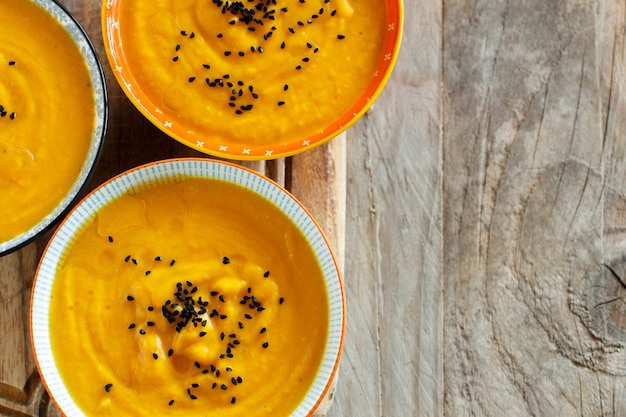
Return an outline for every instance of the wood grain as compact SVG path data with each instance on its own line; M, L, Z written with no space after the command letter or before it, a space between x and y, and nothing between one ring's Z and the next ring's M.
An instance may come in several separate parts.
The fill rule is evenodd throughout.
M479 2L445 1L444 6L443 60L446 74L443 81L444 149L444 206L443 215L445 301L445 408L448 415L575 415L614 416L626 414L624 328L624 226L624 103L621 88L624 81L624 3L608 1L518 2Z

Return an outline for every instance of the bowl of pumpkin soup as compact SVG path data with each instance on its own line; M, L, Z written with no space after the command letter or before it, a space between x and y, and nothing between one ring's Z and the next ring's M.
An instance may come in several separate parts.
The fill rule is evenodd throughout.
M107 101L105 83L97 55L86 33L68 11L52 0L2 0L0 6L0 123L0 255L10 252L30 242L53 224L73 203L86 182L97 159L106 128Z
M57 407L67 416L264 416L281 417L313 415L334 380L342 349L345 324L345 306L342 282L334 255L316 221L296 199L276 183L255 172L230 163L203 158L184 158L156 162L135 168L108 181L85 197L60 224L43 254L35 278L31 300L31 332L35 359L44 384Z
M329 140L345 130L363 115L382 91L394 67L400 46L403 26L403 0L289 0L240 2L216 0L160 0L156 1L104 0L102 10L102 23L107 56L121 87L140 112L171 137L201 152L233 160L277 158L297 154Z

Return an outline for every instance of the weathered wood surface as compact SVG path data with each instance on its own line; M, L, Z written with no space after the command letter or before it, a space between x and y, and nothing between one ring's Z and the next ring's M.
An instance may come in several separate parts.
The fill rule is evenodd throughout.
M443 77L442 81L443 169L443 280L445 292L444 339L444 406L447 415L471 415L622 416L626 414L626 310L625 259L626 204L624 68L624 1L563 1L479 2L452 1L443 3Z

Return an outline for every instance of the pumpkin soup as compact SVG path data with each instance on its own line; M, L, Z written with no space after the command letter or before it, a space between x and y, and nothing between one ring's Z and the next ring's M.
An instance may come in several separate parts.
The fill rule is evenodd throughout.
M18 236L38 224L60 203L72 187L81 170L87 154L95 121L94 98L88 69L80 51L62 25L45 10L31 0L1 0L0 5L0 103L0 242L5 242Z
M120 196L100 210L78 235L59 266L53 287L50 308L51 346L59 371L72 397L87 416L161 416L172 415L199 416L289 416L305 396L319 369L328 333L328 298L319 264L312 249L295 224L270 201L242 187L218 180L185 178L173 183L154 185L133 194Z
M114 61L118 59L118 72L133 74L124 85L132 95L140 91L156 108L155 113L168 115L162 126L191 136L198 135L198 146L204 147L204 139L220 144L219 151L230 152L228 145L246 146L264 146L276 148L319 133L347 112L358 100L376 75L381 58L387 30L385 0L230 1L214 0L155 0L151 1L115 0L106 4L115 10L109 14L120 21L108 24L113 32L111 40L119 36L121 45L111 43L110 48L120 48L114 54Z

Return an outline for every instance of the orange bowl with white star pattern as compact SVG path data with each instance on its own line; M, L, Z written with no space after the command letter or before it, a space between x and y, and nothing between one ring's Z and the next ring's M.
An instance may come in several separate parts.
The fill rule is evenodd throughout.
M266 1L236 2L190 0L183 3L172 0L157 2L129 0L103 0L102 18L105 48L113 71L123 91L145 117L171 137L192 148L211 155L235 160L272 159L296 154L326 142L351 126L366 112L382 91L391 74L399 52L403 28L403 0L318 0L274 2L268 5Z

